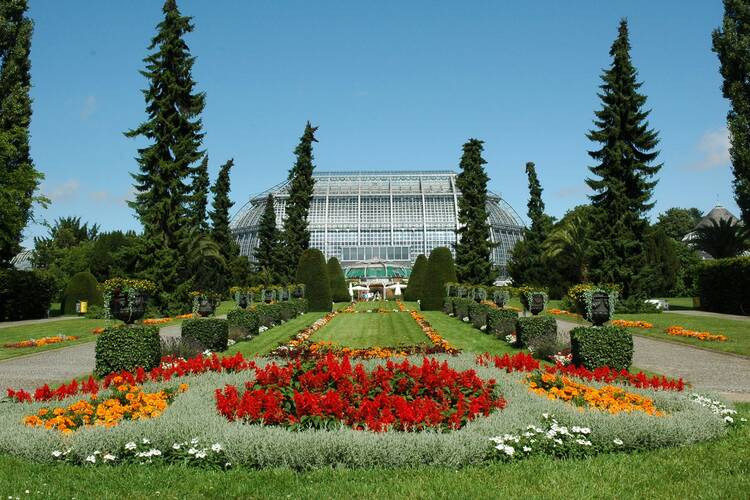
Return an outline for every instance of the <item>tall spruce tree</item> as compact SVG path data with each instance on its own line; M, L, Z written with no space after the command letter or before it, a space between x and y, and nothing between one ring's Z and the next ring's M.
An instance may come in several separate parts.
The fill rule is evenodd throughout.
M731 106L727 116L727 121L731 144L730 155L734 177L733 183L736 201L741 211L743 220L746 227L750 226L750 49L750 0L724 0L725 11L722 26L713 32L713 51L717 53L720 63L720 71L723 78L722 92L724 97L729 99Z
M590 197L592 204L597 210L594 223L590 278L596 282L614 282L622 285L625 296L643 294L638 277L643 267L643 243L648 224L644 214L654 206L650 201L656 182L650 179L661 169L661 164L653 164L659 154L655 149L658 143L657 132L649 128L647 117L650 111L643 109L647 97L637 91L641 85L637 80L637 71L631 62L627 20L621 20L617 37L609 51L613 59L610 69L604 70L600 94L602 109L595 112L595 129L588 133L588 139L601 144L601 148L588 153L598 164L589 168L596 178L589 178L585 181L594 192Z
M0 113L0 267L6 267L19 250L23 231L32 216L32 206L36 201L45 204L47 199L33 195L44 176L35 169L30 153L29 140L29 129L32 113L29 92L31 86L30 69L30 52L33 23L26 15L28 5L26 0L0 1Z
M221 166L219 173L215 182L211 189L213 195L212 208L210 212L211 228L211 237L216 242L220 249L222 255L229 263L238 253L238 248L231 234L229 211L234 204L229 197L230 189L230 172L233 165L233 159L229 159L225 164Z
M256 265L256 270L259 272L265 270L271 274L271 281L278 283L280 279L281 265L280 233L276 224L276 217L273 194L269 193L266 199L264 209L259 222L258 238L259 242L254 254Z
M492 284L496 275L495 271L490 260L492 245L490 241L490 229L487 218L487 183L489 179L483 166L487 162L482 158L483 146L483 141L475 139L470 139L463 146L463 155L460 162L461 171L456 178L456 186L461 193L458 203L458 218L460 226L458 230L458 241L456 245L456 271L460 282L479 284Z
M191 18L181 14L174 0L166 0L163 6L164 19L157 25L157 32L148 48L152 53L145 58L146 69L141 72L149 81L148 88L143 91L148 118L136 128L124 133L128 137L143 137L151 143L138 150L139 173L132 174L137 192L134 202L130 202L144 228L144 274L155 281L165 295L160 298L163 305L179 285L189 277L190 271L183 251L191 228L188 214L191 190L189 180L193 165L202 159L204 152L200 149L203 138L201 115L205 102L205 94L195 91L192 70L194 60L183 37L194 30Z
M285 253L284 274L283 279L288 282L294 278L299 260L303 252L309 247L310 235L307 218L314 188L313 169L313 142L317 142L314 135L318 127L312 127L308 121L299 143L294 152L296 156L296 161L289 173L289 197L286 204L286 214L283 227L283 238Z
M208 156L207 154L193 171L192 176L192 190L189 208L189 218L193 227L204 233L207 232L208 227L207 218L208 194L210 186L210 182L208 170Z

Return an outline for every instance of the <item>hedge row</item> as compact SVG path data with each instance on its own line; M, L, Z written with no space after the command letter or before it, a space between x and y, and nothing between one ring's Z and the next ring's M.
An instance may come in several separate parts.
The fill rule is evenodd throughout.
M196 319L187 319L183 321L181 331L182 338L196 340L206 349L216 352L221 352L226 350L228 345L228 320L215 318L198 318Z
M108 328L97 338L95 353L95 374L101 377L113 372L126 371L133 371L139 367L149 370L159 365L161 358L161 345L158 326L131 325Z
M232 338L244 338L257 335L260 327L263 326L269 328L283 321L287 321L307 311L308 304L306 299L295 299L293 300L269 304L259 303L247 309L236 309L228 313L227 317L229 330Z
M0 321L11 321L46 318L54 291L54 284L52 280L38 271L21 271L13 269L0 270Z
M533 316L531 317L524 317L518 318L516 329L516 345L525 347L553 343L557 342L557 324L555 318L547 316Z
M735 257L737 258L720 259L704 261L698 271L698 284L702 309L721 313L750 315L750 257Z
M633 351L633 340L632 335L626 328L607 326L605 327L578 327L573 329L570 334L571 340L571 351L573 355L573 364L591 369L606 366L616 370L628 369L632 361Z
M518 319L518 315L515 311L508 309L500 309L487 304L477 303L472 300L463 298L447 297L445 300L443 310L446 314L451 314L460 319L468 318L472 325L479 329L503 339L509 334L513 334L516 330L516 323Z

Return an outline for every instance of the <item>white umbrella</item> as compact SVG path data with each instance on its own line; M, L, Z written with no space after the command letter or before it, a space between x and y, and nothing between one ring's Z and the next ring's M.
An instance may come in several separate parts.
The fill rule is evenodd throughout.
M406 288L407 285L400 283L395 283L387 286L388 289L392 289L394 290L394 294L395 296L399 296L402 294L401 290L402 288Z

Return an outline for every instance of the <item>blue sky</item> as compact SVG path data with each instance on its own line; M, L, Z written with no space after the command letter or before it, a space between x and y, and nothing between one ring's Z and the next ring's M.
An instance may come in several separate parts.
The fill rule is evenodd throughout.
M705 212L718 202L737 212L732 196L725 117L729 104L721 97L717 58L711 51L711 31L721 22L722 8L720 0L645 1L505 2L391 1L353 2L178 0L183 13L194 16L196 31L187 38L196 62L193 76L208 98L203 120L213 179L220 164L233 156L232 195L238 209L250 196L283 180L294 159L292 153L307 119L319 126L315 164L321 170L457 169L462 144L471 136L484 140L490 184L525 218L527 193L524 163L536 161L549 214L557 216L586 200L587 151L593 147L584 134L591 128L601 71L611 63L608 52L621 16L629 18L633 58L651 109L650 124L660 132L662 169L655 193L656 205L651 217L672 206L696 206ZM77 215L106 229L139 229L139 224L124 201L131 198L137 141L121 134L144 119L142 59L162 12L158 0L118 2L31 0L30 14L36 24L32 49L33 98L32 153L37 166L46 176L42 189L54 203L36 216L50 221L60 216ZM47 230L34 224L26 231L26 244Z

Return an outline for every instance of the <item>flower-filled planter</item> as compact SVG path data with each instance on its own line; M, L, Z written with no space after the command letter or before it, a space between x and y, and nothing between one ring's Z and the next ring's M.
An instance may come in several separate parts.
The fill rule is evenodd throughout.
M193 314L197 314L203 317L209 316L213 314L221 301L221 295L215 292L205 291L195 291L191 293L193 300Z
M119 278L114 278L104 282L102 286L105 308L105 317L113 317L126 323L130 324L143 317L145 313L147 300L149 295L154 293L156 288L153 282L146 280Z
M497 307L501 308L505 306L505 304L509 301L510 295L508 291L499 288L495 288L493 292L493 301Z
M236 286L230 288L230 294L233 298L238 307L245 309L252 303L252 296L251 292L249 288Z
M545 309L548 299L547 293L543 290L529 287L522 287L519 289L520 300L525 310L529 311L533 315L537 315Z
M288 288L287 287L283 287L277 292L279 301L286 301L290 300L290 292Z
M487 294L486 289L482 286L477 286L472 288L471 297L475 302L480 303L487 298Z
M305 285L303 284L296 284L291 286L292 289L291 294L293 298L298 299L303 298L305 295Z
M617 301L618 295L617 287L612 285L602 285L580 284L571 288L568 292L568 296L576 305L577 312L584 318L596 326L599 326L612 319Z
M457 283L449 282L451 283L446 283L445 287L446 291L446 296L449 297L457 297L458 295L458 283Z
M469 288L466 286L462 285L458 285L457 288L456 297L462 298L466 298L468 296Z
M269 303L273 302L276 298L276 290L272 288L264 288L262 292L262 300L267 303Z

